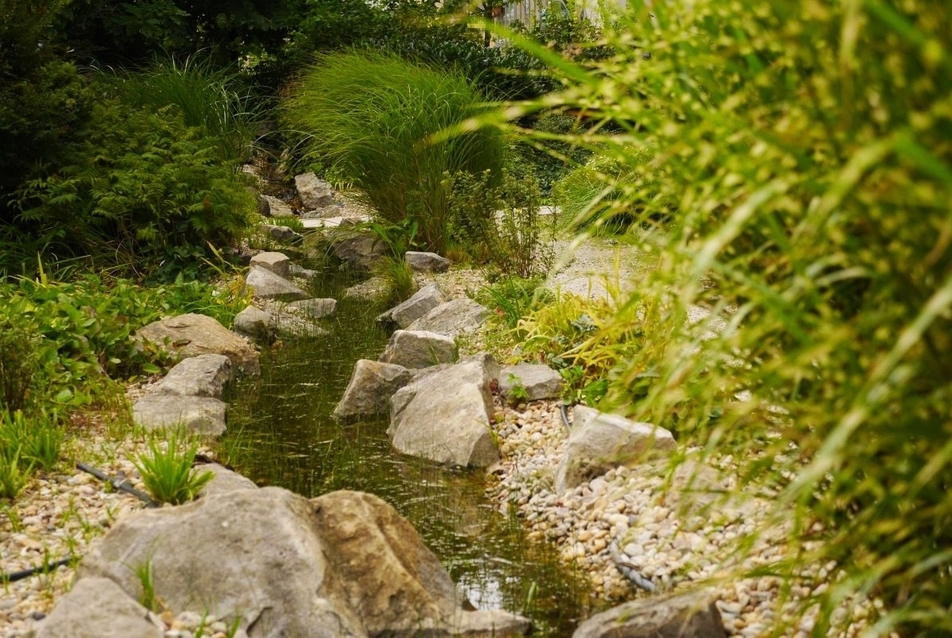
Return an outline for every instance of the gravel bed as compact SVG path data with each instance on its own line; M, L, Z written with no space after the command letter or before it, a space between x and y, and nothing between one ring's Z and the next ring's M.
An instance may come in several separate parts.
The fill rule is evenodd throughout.
M568 433L557 401L539 401L517 409L498 403L494 430L500 442L502 461L491 469L492 481L487 493L503 514L514 508L527 527L530 538L554 543L563 560L584 570L590 577L593 591L606 599L619 601L652 595L620 574L613 553L635 569L655 593L687 590L698 586L715 588L718 607L729 635L746 637L765 636L779 629L778 635L805 638L814 627L815 613L799 613L799 601L828 587L832 577L822 566L795 582L787 593L778 577L741 578L736 575L776 561L787 552L786 528L770 518L764 502L741 496L692 516L672 502L666 479L667 463L635 468L618 468L562 494L553 493L554 477ZM828 636L857 637L867 626L866 620L881 601L853 601L834 614L837 624ZM746 553L739 550L744 542L753 540L753 549Z

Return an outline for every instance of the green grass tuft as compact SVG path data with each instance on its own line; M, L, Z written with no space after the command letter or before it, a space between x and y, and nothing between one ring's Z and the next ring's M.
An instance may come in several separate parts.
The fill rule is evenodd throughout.
M417 222L420 240L431 250L442 251L447 244L447 194L442 182L444 173L500 171L507 151L499 132L484 128L437 140L436 135L483 113L483 99L462 76L410 63L389 54L358 51L326 55L302 73L289 92L283 106L284 121L300 140L305 161L334 170L335 174L355 185L385 222L398 223L408 217Z

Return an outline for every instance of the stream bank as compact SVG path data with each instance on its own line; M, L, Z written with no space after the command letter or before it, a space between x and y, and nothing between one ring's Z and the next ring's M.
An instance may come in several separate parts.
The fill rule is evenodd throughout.
M394 453L386 433L387 421L380 419L341 424L330 416L347 385L355 362L361 358L377 359L389 336L375 319L382 309L359 299L349 299L341 293L352 281L332 268L314 278L314 296L338 298L336 313L320 324L331 336L287 341L262 353L260 377L240 379L229 399L229 429L220 444L237 470L263 485L278 485L309 497L340 489L370 492L388 501L409 521L444 564L470 602L480 609L504 608L528 616L533 622L535 636L566 636L594 609L586 577L565 564L550 544L529 538L519 519L499 510L489 498L487 478L482 471L449 468Z

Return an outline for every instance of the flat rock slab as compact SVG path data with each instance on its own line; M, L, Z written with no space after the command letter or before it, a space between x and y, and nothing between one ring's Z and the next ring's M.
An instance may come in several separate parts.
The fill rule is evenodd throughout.
M108 638L163 638L165 631L149 620L149 611L108 578L91 577L79 579L70 591L57 601L55 608L37 627L35 638L72 638L85 637Z
M437 284L432 283L423 287L408 299L378 316L377 321L394 323L401 328L405 328L418 319L424 316L433 309L446 302L446 298Z
M298 244L302 242L304 237L289 227L278 225L262 224L258 227L272 240L286 244Z
M490 418L493 408L491 385L498 372L498 366L490 357L485 356L454 365L440 366L423 371L411 382L396 392L391 399L391 423L387 432L396 451L454 466L484 467L498 461L499 453L491 433Z
M410 370L398 365L362 359L356 362L351 378L342 398L335 408L333 415L338 418L347 420L364 417L370 417L385 414L389 411L390 398L394 393L409 382L413 376Z
M407 328L408 330L433 332L453 337L465 332L475 331L485 322L489 315L489 310L472 299L461 297L442 304L430 310L427 314L411 323Z
M677 445L670 431L647 423L634 422L622 416L604 413L582 406L577 406L573 411L572 430L567 440L562 459L556 471L555 489L558 494L603 474L616 467L627 466L652 458L669 454Z
M404 255L404 261L413 271L418 272L441 273L447 271L451 264L450 260L435 253L427 252L407 251Z
M250 266L263 268L285 279L290 276L290 260L285 254L278 252L263 252L255 255L251 258Z
M246 283L253 289L255 298L273 299L287 301L307 299L310 295L286 279L260 266L253 266L246 277Z
M305 229L318 229L344 227L350 225L357 225L369 221L371 217L363 215L356 216L338 216L319 218L305 218L301 220L302 224Z
M591 617L580 625L573 634L572 638L702 638L727 638L720 615L709 594L692 592L687 594L655 597L628 602Z
M259 370L258 355L251 343L245 338L227 329L213 318L198 314L185 314L151 323L137 330L136 339L152 343L182 358L210 354L221 354L227 356L237 369L249 374L257 374Z
M499 381L500 393L506 398L512 400L518 399L531 401L561 397L564 383L562 376L555 370L546 365L540 364L524 364L504 367L500 372Z
M337 300L332 298L312 298L308 299L290 302L285 305L287 309L293 312L298 313L310 319L318 319L332 316L336 310Z
M151 389L150 393L186 396L195 396L221 398L225 386L234 379L234 370L230 359L223 355L215 354L206 354L184 359L173 367L160 382Z
M390 363L413 369L422 368L443 363L451 363L456 361L458 357L458 347L454 339L441 334L423 331L397 330L393 334L379 361L386 363Z
M192 433L214 436L219 436L225 432L226 428L225 416L226 412L226 404L217 398L184 396L161 394L147 394L133 404L133 419L136 424L150 430L181 427Z

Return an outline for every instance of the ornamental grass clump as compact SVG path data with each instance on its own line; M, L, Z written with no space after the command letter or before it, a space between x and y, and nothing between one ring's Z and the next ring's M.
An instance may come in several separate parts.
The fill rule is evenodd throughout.
M149 493L157 501L174 505L185 503L195 498L201 490L215 476L209 471L200 472L193 469L198 443L177 432L171 432L164 446L156 439L149 441L149 452L138 455L134 462Z
M485 112L484 100L463 76L410 63L390 54L356 51L325 55L303 72L287 92L282 111L286 125L301 141L300 150L306 163L331 168L340 178L356 186L383 221L395 224L409 218L418 224L420 240L431 250L440 252L447 246L448 194L443 183L443 174L492 172L497 175L504 163L505 147L500 132L486 128L444 138L435 136Z
M911 0L901 3L700 0L690 3L634 3L605 30L617 55L585 69L535 48L565 79L565 90L541 103L524 105L524 112L560 106L607 125L577 139L620 165L601 190L611 189L613 206L599 215L630 214L637 228L662 228L639 246L660 266L620 303L610 324L636 328L647 347L618 360L609 374L607 405L673 430L682 443L698 445L709 454L731 455L750 491L770 483L778 528L788 533L786 552L760 571L828 585L813 590L793 617L777 613L778 632L812 607L814 636L830 635L852 621L853 600L874 597L883 604L868 635L948 635L952 630L952 398L949 353L952 318L952 7L946 0ZM624 180L635 173L652 176L650 190Z

